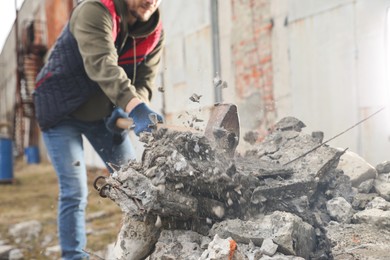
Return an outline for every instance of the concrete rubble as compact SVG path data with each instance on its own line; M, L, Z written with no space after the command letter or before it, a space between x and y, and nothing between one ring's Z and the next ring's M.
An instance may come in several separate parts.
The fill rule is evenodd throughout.
M124 223L111 257L119 259L135 259L145 257L151 259L337 259L346 252L339 245L353 242L338 241L344 239L333 234L333 228L369 226L373 229L390 229L390 212L388 203L390 191L389 181L390 163L384 162L375 168L353 153L346 150L332 147L322 143L324 134L320 132L306 133L302 131L306 124L295 118L287 117L278 122L268 136L260 143L253 142L252 148L242 154L236 153L233 158L199 133L160 129L154 133L144 135L145 149L141 162L131 162L108 178L99 193L117 203L124 213ZM129 253L137 238L143 241L140 254ZM372 254L366 259L387 259ZM350 255L357 254L351 245ZM132 228L126 227L128 222Z
M289 117L281 120L264 140L255 143L255 134L249 134L252 145L250 150L230 156L221 145L217 145L198 132L182 132L166 129L160 129L152 134L144 134L141 139L145 144L145 149L141 162L132 161L98 184L100 188L99 194L114 201L123 211L122 227L115 243L96 255L105 255L104 259L189 259L263 259L389 259L390 245L390 160L373 167L353 152L323 144L324 134L320 132L304 133L304 123L295 118ZM19 242L26 238L36 239L40 232L40 223L30 222L14 226L9 229L10 237ZM9 245L3 240L0 246L0 259L18 259L18 247ZM225 138L217 128L215 138ZM46 255L52 250L58 253L59 247L47 249Z

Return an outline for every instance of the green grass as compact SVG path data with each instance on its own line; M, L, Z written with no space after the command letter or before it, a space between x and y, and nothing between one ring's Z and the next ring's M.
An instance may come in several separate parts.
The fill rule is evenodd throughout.
M45 249L41 247L42 241L47 235L51 235L53 239L48 246L58 245L56 220L57 212L58 188L56 175L52 166L48 163L34 164L29 165L18 159L14 166L14 182L11 184L0 184L0 239L7 239L12 242L8 234L8 230L11 225L31 220L37 220L42 223L43 229L37 241L30 242L30 245L15 245L23 250L25 254L25 259L45 259L42 254ZM120 228L122 215L119 207L110 200L101 198L95 190L92 185L95 178L100 175L107 175L107 171L100 169L88 169L88 178L89 196L87 210L87 216L94 212L103 211L106 213L102 218L95 219L87 223L87 229L95 231L88 235L87 251L93 253L99 251L104 250L108 244L114 242Z

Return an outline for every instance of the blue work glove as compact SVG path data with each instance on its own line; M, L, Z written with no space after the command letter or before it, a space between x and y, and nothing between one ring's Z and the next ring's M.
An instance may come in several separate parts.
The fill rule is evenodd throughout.
M140 103L129 113L129 117L132 118L135 126L134 131L137 136L142 132L150 132L157 123L162 123L163 121L163 117L152 110L144 103Z
M106 117L105 122L107 129L112 133L121 135L126 131L116 126L116 122L118 118L128 118L128 114L121 108L117 107L112 112L110 116Z

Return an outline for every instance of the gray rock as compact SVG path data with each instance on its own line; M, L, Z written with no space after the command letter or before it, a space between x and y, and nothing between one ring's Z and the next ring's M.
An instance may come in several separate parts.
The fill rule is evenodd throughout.
M16 247L9 245L0 245L0 259L8 259L9 255L9 253Z
M178 259L175 257L180 256L180 259L197 260L202 254L203 250L201 247L205 241L203 236L197 233L192 231L172 230L163 230L155 246L155 250L150 256L150 260L165 259ZM212 241L209 238L208 242Z
M261 258L258 259L261 260L304 260L304 258L295 256L288 255L284 255L279 253L271 257L270 256L266 256L266 255L261 257ZM257 259L256 257L255 259Z
M375 198L367 204L366 209L378 209L383 210L385 211L390 210L390 202L386 201L384 198L380 197L377 197Z
M385 161L381 163L376 166L376 169L379 174L384 173L390 173L390 161Z
M86 217L86 222L90 222L95 220L97 219L101 219L108 216L108 212L103 211L99 211L97 212L89 213Z
M319 143L322 143L323 142L324 134L322 131L313 131L311 135L314 140Z
M358 190L360 193L364 193L366 194L370 193L370 192L372 189L374 185L374 179L370 179L368 180L367 180L363 182L358 186Z
M345 175L349 176L353 187L357 187L363 182L370 179L375 179L377 176L377 172L375 168L364 160L364 159L355 153L350 151L346 151L346 153L341 156L338 166L338 169L341 169Z
M28 242L38 238L38 237L42 230L42 225L39 221L33 220L25 222L24 222L13 225L9 228L9 235L13 237L16 243L19 243L23 241Z
M114 252L113 253L114 248L114 244L116 243L112 243L110 244L106 247L106 251L104 259L115 259Z
M24 256L22 250L18 249L14 249L9 252L9 260L20 260L24 259Z
M270 238L265 238L260 249L262 252L264 254L268 256L273 256L277 251L278 245L274 243L272 239Z
M373 200L374 198L378 196L378 194L376 193L371 193L367 194L363 193L357 193L354 198L352 204L352 205L355 210L364 210L369 202Z
M259 217L255 220L251 221L244 221L237 219L223 221L214 225L210 233L212 235L218 234L222 238L232 237L237 243L249 244L251 240L255 245L260 247L266 238L272 238L273 242L279 246L278 251L285 254L301 256L305 258L309 258L311 252L313 252L315 248L315 230L311 225L305 222L299 217L287 212L277 211L263 217Z
M229 240L232 238L222 239L216 234L211 242L208 246L207 250L204 251L199 259L201 260L212 259L228 259L230 254L230 244Z
M390 174L379 174L379 175L374 182L374 188L377 193L382 197L388 201L390 201L390 177L389 179Z
M283 131L289 130L293 130L299 132L300 132L302 128L306 127L306 126L303 122L296 118L291 116L289 117L285 117L283 118L274 125L275 129Z
M342 223L349 223L353 214L353 210L351 204L350 204L342 197L338 197L333 199L326 202L326 206L329 213L332 219Z
M369 209L359 212L354 215L352 219L354 224L356 223L363 224L361 223L374 225L380 228L390 228L390 211L385 211L378 209L372 208L374 209Z
M44 255L50 257L48 256L52 256L58 254L62 253L61 252L61 248L60 245L57 245L53 246L46 248Z

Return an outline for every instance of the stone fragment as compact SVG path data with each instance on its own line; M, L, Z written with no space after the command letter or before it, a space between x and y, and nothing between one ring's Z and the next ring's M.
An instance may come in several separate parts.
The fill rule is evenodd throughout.
M346 151L341 157L337 168L343 170L344 174L348 176L352 183L353 187L357 187L363 182L370 179L375 179L377 176L377 172L375 168L364 160L364 159L357 154L350 151Z
M379 174L377 178L375 179L374 186L375 191L382 197L388 201L390 201L390 177L389 179L390 174Z
M385 161L381 163L380 163L375 167L378 173L379 174L386 173L390 173L390 161Z
M358 190L360 193L364 193L369 194L372 189L374 185L374 179L370 179L368 180L367 180L363 182L358 186Z
M48 257L53 257L53 255L59 255L61 252L61 246L59 245L54 245L56 246L47 247L45 251L44 255Z
M155 227L155 223L156 219L151 218L140 220L131 215L125 214L123 220L123 224L119 233L117 240L113 249L113 256L117 259L124 259L131 260L142 259L149 255L158 239L160 233L160 229Z
M238 243L248 244L251 240L255 245L260 247L266 238L271 238L278 247L278 251L285 254L301 256L309 259L310 253L314 251L316 242L315 237L315 231L313 227L297 216L287 212L276 211L269 215L263 216L251 221L244 221L237 219L223 221L214 225L210 232L211 236L217 234L223 238L231 237Z
M11 226L9 229L9 233L14 239L16 243L19 243L23 241L29 242L35 239L37 239L42 230L42 225L39 221L33 220L30 221L22 222Z
M369 202L373 200L374 198L378 196L378 194L374 193L365 194L363 193L357 193L352 202L352 207L356 210L364 210Z
M389 210L390 210L390 202L387 201L381 197L377 197L375 198L367 204L366 209L372 209L374 208L386 211Z
M326 202L326 206L329 213L332 219L342 223L349 223L353 214L353 210L351 205L342 197L337 197Z
M172 230L162 230L160 237L155 246L155 250L153 252L149 257L149 260L168 259L177 259L178 255L180 259L197 260L201 256L204 249L202 249L202 243L207 243L205 246L206 249L211 240L210 239L206 240L203 236L197 233L192 231Z
M285 117L278 121L275 125L275 129L282 131L293 130L299 132L300 132L302 128L306 127L306 126L303 122L298 119L294 117L288 116L290 117Z
M286 255L284 255L279 253L271 257L266 255L263 255L263 256L258 259L260 260L304 260L304 258L296 256ZM257 259L256 257L255 259Z
M324 134L322 131L313 131L311 135L315 141L316 142L321 143L323 142Z
M12 260L22 260L24 259L24 255L21 249L12 249L9 253L9 258L7 259Z
M379 228L390 228L390 211L384 211L379 209L373 208L374 209L369 209L362 211L359 212L354 215L352 219L353 223L361 223L373 225L377 226Z
M10 251L14 249L16 247L9 245L0 245L0 259L8 259Z
M265 238L263 242L260 249L262 252L264 254L268 256L273 256L277 251L278 245L274 243L272 239L270 238Z
M220 238L217 234L214 237L213 241L211 241L207 249L202 254L199 260L223 260L227 259L242 260L247 259L237 248L236 242L229 237L229 238L224 239Z

